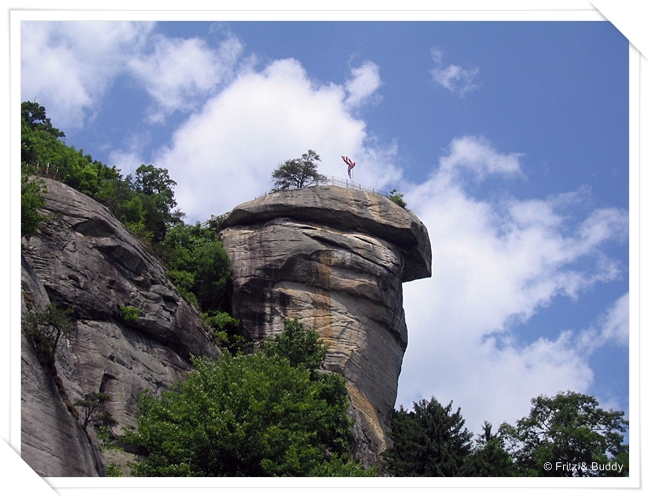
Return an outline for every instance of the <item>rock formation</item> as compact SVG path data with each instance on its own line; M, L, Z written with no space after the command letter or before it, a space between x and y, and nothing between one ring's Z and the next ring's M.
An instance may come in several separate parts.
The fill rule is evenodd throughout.
M407 332L402 305L402 282L431 276L431 249L426 228L411 212L378 194L332 186L318 186L309 188L277 192L237 206L225 219L221 236L233 268L233 309L247 336L256 341L283 331L285 320L296 318L317 331L329 347L325 368L346 376L354 420L355 456L367 466L379 464L378 455L390 444L386 436L391 413L396 399L397 384L407 340Z
M102 205L71 188L51 180L45 180L47 191L45 213L48 217L37 234L22 242L23 267L22 282L23 312L41 308L52 301L61 309L72 309L73 333L63 338L56 352L57 371L71 404L93 392L105 392L112 398L107 407L121 426L134 426L137 396L146 388L156 393L182 377L191 367L189 360L191 354L218 358L220 352L209 339L196 309L187 304L164 276L165 269ZM21 445L23 458L41 476L96 476L105 472L95 435L91 427L85 432L61 399L51 375L39 364L31 342L23 334L22 365ZM140 311L140 318L133 322L122 320L120 310L122 306L135 307Z
M21 408L22 458L42 476L105 476L105 457L91 424L85 430L75 414L74 402L91 393L104 392L112 398L107 407L121 427L135 426L137 397L144 389L159 393L190 370L190 355L217 357L221 354L208 337L198 313L165 278L165 268L103 206L72 188L51 180L45 180L46 220L35 235L22 241L22 313L44 308L49 302L71 311L72 332L62 338L56 351L55 373L39 363L32 339L22 335L22 404ZM386 436L407 337L402 301L402 282L431 276L431 252L426 227L410 212L380 195L336 187L322 186L275 193L238 206L225 219L221 236L233 268L233 308L247 336L256 341L283 331L285 318L297 318L318 332L329 347L325 368L346 376L352 409L355 456L367 466L379 464L378 456L390 443ZM138 308L140 316L136 322L124 319L121 307Z

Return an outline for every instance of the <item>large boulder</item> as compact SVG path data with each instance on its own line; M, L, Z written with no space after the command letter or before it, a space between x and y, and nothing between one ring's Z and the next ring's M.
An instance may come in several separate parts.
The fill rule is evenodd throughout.
M121 426L135 426L138 395L146 389L156 393L182 378L184 372L191 370L190 355L219 358L220 351L209 338L196 309L185 301L165 276L165 269L157 259L117 221L105 207L83 194L58 182L46 179L45 207L43 211L48 217L36 234L22 241L23 269L23 312L41 308L51 301L62 309L70 309L73 332L62 339L56 353L56 369L70 403L96 392L106 392L112 399L106 406ZM22 456L41 476L68 476L101 475L105 466L98 461L96 439L91 427L86 435L52 384L52 374L37 363L32 343L23 336L22 407ZM132 307L139 309L140 317L137 321L124 320L121 307Z
M296 318L317 331L329 348L324 368L343 375L348 381L348 389L354 420L355 456L367 466L380 464L379 455L390 443L386 435L396 397L398 378L407 341L407 332L402 305L402 282L431 276L431 249L426 228L414 214L378 194L332 186L319 186L277 192L237 206L224 220L221 236L233 268L233 309L247 336L255 342L283 331L285 320Z

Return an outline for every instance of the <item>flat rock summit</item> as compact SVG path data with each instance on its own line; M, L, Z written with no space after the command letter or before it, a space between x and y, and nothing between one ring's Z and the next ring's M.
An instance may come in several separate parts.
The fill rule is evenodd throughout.
M72 331L56 351L56 376L39 363L33 343L22 334L22 383L21 410L22 458L41 476L100 476L106 473L104 456L91 426L85 431L74 415L72 404L90 393L103 392L112 397L107 407L122 428L135 426L137 397L143 391L161 392L191 369L190 355L218 358L221 352L209 338L197 308L187 303L165 276L166 270L156 257L120 224L105 207L75 190L53 180L44 180L47 188L43 213L49 216L35 235L22 241L22 313L53 303L71 311ZM366 466L380 464L379 455L390 443L387 434L408 336L402 304L402 282L431 276L431 250L427 230L414 214L379 194L324 185L272 193L235 207L225 218L220 236L232 266L232 308L246 338L256 341L282 332L286 319L297 319L318 332L329 349L324 368L345 376L351 405L355 457ZM141 317L136 321L126 320L120 311L125 307L138 308Z
M390 444L386 436L396 398L398 379L408 338L402 303L402 282L431 276L431 249L426 227L414 214L379 194L333 186L317 186L300 189L276 192L235 207L224 220L221 237L233 269L233 309L247 337L255 341L280 333L287 319L297 319L317 331L329 348L324 368L346 376L354 416L355 457L367 465L379 464L378 455Z

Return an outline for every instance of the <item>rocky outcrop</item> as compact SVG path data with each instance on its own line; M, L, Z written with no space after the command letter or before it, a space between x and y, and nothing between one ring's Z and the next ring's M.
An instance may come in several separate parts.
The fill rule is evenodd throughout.
M283 331L285 320L296 318L317 331L329 347L325 368L346 376L354 419L355 456L367 466L379 464L378 456L389 443L386 434L396 395L403 354L407 345L407 332L402 305L402 282L431 276L431 250L426 228L414 214L380 195L332 186L318 186L309 188L277 192L237 206L225 219L221 236L233 268L233 308L247 336L256 341Z
M219 350L209 339L196 309L188 304L165 278L165 269L102 205L73 189L52 180L45 180L46 220L37 234L22 241L23 267L22 292L24 312L42 307L51 301L60 308L72 310L73 333L63 338L56 351L56 365L59 376L71 403L93 392L104 392L112 396L107 408L122 426L135 426L137 396L146 388L155 393L182 377L183 372L191 370L190 355L219 357ZM94 433L90 427L87 434L64 404L49 373L38 363L31 341L23 336L22 359L22 456L41 476L86 476L103 475L104 468ZM140 318L134 322L122 320L120 309L127 306L140 310Z

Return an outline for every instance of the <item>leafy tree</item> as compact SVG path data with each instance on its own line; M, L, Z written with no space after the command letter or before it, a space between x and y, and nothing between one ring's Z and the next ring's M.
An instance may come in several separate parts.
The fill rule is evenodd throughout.
M324 374L316 380L312 380L310 369L301 363L295 366L278 349L271 354L265 349L250 355L225 353L218 361L194 359L195 370L183 381L175 384L160 396L144 395L140 400L137 432L127 431L122 442L141 448L146 456L134 466L134 474L141 476L347 476L367 474L360 465L353 462L348 455L351 419L346 414L347 400L344 380L336 374ZM316 342L298 340L300 350L309 343L304 351L307 358L314 358L314 350L322 347ZM296 359L295 348L289 348L290 355Z
M326 348L320 338L319 334L312 329L308 329L300 322L297 319L285 321L285 330L273 340L266 342L263 347L266 354L270 356L281 357L286 358L292 367L297 367L301 365L313 372L322 366L326 353Z
M37 356L41 364L50 367L54 365L56 349L62 336L68 334L72 331L72 326L68 318L71 310L60 310L55 304L51 303L41 309L32 309L22 315L22 329L26 335L33 338L36 349Z
M274 191L285 190L292 188L303 188L311 185L319 181L323 181L326 177L317 172L317 162L320 162L320 157L314 150L308 150L307 154L302 154L301 158L294 159L286 161L273 171L272 176L274 180Z
M42 194L46 191L42 181L35 179L31 179L27 173L23 172L21 175L21 237L29 237L34 234L39 227L41 222L45 220L46 216L39 214L38 210L44 207L45 201Z
M26 101L21 104L21 119L30 129L43 131L57 139L66 136L63 132L52 126L51 121L46 115L46 108L35 102Z
M388 198L403 208L406 208L406 203L403 199L403 194L398 192L396 189L392 189L390 193Z
M505 443L500 433L492 431L492 424L486 421L482 427L483 432L478 436L476 445L473 449L467 461L466 471L469 476L476 477L507 477L515 475L515 470L514 463L511 456L505 449Z
M83 399L78 400L73 404L80 410L80 423L85 430L91 422L100 426L110 428L116 426L117 422L104 405L111 400L110 395L102 392L96 392L85 395Z
M500 431L504 436L508 450L513 456L520 476L629 476L628 457L628 447L623 443L628 421L623 419L623 412L601 409L595 397L573 392L560 393L552 398L542 395L532 400L533 405L529 416L518 420L515 426L502 424ZM623 465L622 470L613 464Z
M460 408L452 413L452 401L444 408L433 396L429 402L423 400L413 404L413 411L407 411L402 407L393 413L390 436L394 446L382 453L389 472L395 476L441 476L459 476L468 475L466 461L470 455L472 434L464 426L465 421L460 413Z
M211 228L202 228L200 224L186 225L181 223L170 229L164 241L159 245L158 250L166 265L169 279L186 294L191 300L196 299L203 312L227 311L226 301L227 289L231 273L229 258L218 238L218 231Z

